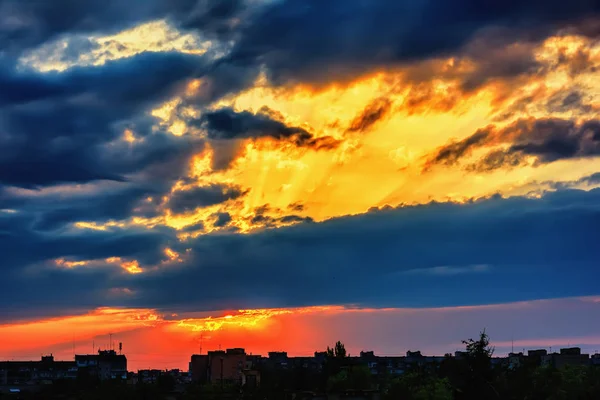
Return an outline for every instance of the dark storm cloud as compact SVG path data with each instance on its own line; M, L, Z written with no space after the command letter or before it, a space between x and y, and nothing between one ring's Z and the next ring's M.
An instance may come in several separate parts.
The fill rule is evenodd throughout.
M33 229L35 222L35 215L17 213L17 214L0 215L0 250L4 253L2 269L8 279L14 274L29 274L27 267L36 263L63 257L72 258L76 260L102 259L110 257L134 257L149 263L156 262L164 257L160 245L174 239L173 231L167 228L162 228L151 231L143 229L111 229L104 231L91 230L56 232L41 232Z
M274 228L283 225L299 223L309 223L314 221L311 217L304 217L297 215L274 216L258 213L250 219L251 224L269 228Z
M247 192L238 186L223 184L212 184L207 186L197 187L187 190L180 190L173 193L168 203L169 208L176 213L182 213L192 211L198 208L202 208L215 205L244 196Z
M0 58L0 86L3 90L0 93L0 107L7 105L11 105L29 102L42 98L57 96L65 93L66 89L64 86L54 80L48 79L42 74L18 72L15 63L7 59Z
M474 90L494 77L512 77L540 72L529 46L492 54L487 52L488 44L498 48L526 37L532 43L560 27L577 23L581 16L596 18L600 9L598 2L550 0L487 2L473 0L433 1L292 0L272 2L250 11L241 1L175 0L170 2L133 0L25 2L0 0L0 115L0 186L0 212L0 320L18 306L20 315L55 315L65 309L85 309L101 306L130 306L201 310L231 308L274 307L345 303L378 306L474 304L548 297L596 294L597 257L593 251L599 231L599 190L588 192L561 190L538 199L490 199L464 204L439 204L374 211L366 214L241 235L226 230L181 242L173 230L158 226L151 229L109 228L105 231L74 229L69 223L81 220L99 222L131 216L154 216L161 205L185 211L244 195L237 188L211 187L176 193L166 206L160 203L174 181L185 176L191 156L204 148L204 139L190 133L178 138L163 131L147 111L178 93L190 78L203 78L199 93L183 100L183 105L203 109L212 102L251 86L263 70L273 84L303 83L326 84L390 66L460 52L477 61L476 74L459 76L464 91ZM233 51L220 59L174 53L146 53L92 67L75 67L62 72L41 73L17 67L16 57L46 41L67 40L67 59L95 46L84 35L109 33L162 17L183 29L195 30L225 49L232 43ZM453 165L479 148L508 144L508 150L492 150L481 163L468 168L489 170L520 164L525 156L534 156L540 162L599 155L600 124L594 120L579 124L567 120L549 119L536 121L524 120L502 129L491 126L438 150L429 163ZM332 149L340 143L330 137L316 137L305 128L288 126L274 114L264 110L256 114L226 108L204 112L198 124L207 130L209 142L230 144L248 138L268 137L312 149ZM166 246L188 256L184 261L133 276L116 267L60 269L51 260L102 260L110 256L137 260L142 266L160 264ZM265 227L312 220L307 217L259 208L249 218ZM356 130L368 129L387 114L389 105L384 102L367 107L356 120ZM54 195L47 186L87 182L100 188L81 194ZM227 227L230 214L222 213L185 230L202 230L205 223ZM105 295L114 287L129 287L136 296L118 301ZM571 73L590 70L589 57L582 53ZM496 41L473 42L482 32L497 29ZM219 163L228 166L236 150L226 145ZM137 139L130 144L119 139L125 128L132 129ZM490 265L484 274L464 274L471 265ZM463 271L459 274L405 274L415 270L440 271ZM560 99L559 107L577 105L577 97ZM198 282L213 282L198 291ZM19 188L41 188L37 194Z
M462 158L470 156L475 149L505 144L509 144L509 148L491 151L477 163L467 168L479 171L489 171L505 167L512 167L522 164L526 156L534 156L537 163L547 163L563 159L568 159L600 156L600 121L590 120L579 123L569 120L554 118L537 119L531 118L518 120L503 129L492 126L479 130L471 136L457 142L453 142L440 148L426 163L426 170L436 164L451 165L458 163Z
M206 63L203 57L174 52L145 52L127 58L109 61L99 66L90 66L74 67L63 72L48 72L44 73L28 69L22 69L8 59L4 61L0 73L0 78L7 89L2 93L3 105L17 106L26 102L39 101L63 101L78 96L87 101L88 106L95 105L107 112L111 101L117 101L125 109L112 111L112 113L126 113L140 109L169 97L183 80L206 71ZM35 103L31 105L43 110L44 103ZM24 92L29 96L22 98ZM20 108L12 107L20 111Z
M202 72L204 65L203 58L176 53L143 53L127 59L109 62L102 66L73 68L63 73L40 73L32 71L20 71L13 65L0 70L0 81L7 84L8 90L3 91L0 121L0 182L18 186L42 186L65 182L87 182L100 179L123 180L121 173L132 172L135 161L116 158L116 165L107 162L113 152L119 152L118 146L111 145L107 150L106 145L124 132L123 124L134 119L139 120L151 106L158 104L174 95L186 79ZM178 146L184 151L191 139L168 137L160 133L132 146L135 150L134 159L144 165L144 156L148 161L168 153ZM149 150L149 154L141 154L141 148ZM151 131L146 122L145 131Z
M454 71L450 68L450 73L455 72L461 79L460 86L463 92L471 93L494 80L509 80L513 78L524 77L529 78L546 72L549 68L537 59L536 53L540 43L529 36L512 38L511 42L503 38L506 37L511 38L511 31L504 29L499 30L482 35L466 45L462 53L464 63L455 64L455 68L459 70L466 67L468 71ZM468 63L476 64L474 68L467 67Z
M560 26L573 25L580 19L597 15L600 11L599 3L586 0L563 1L555 0L484 2L476 0L462 0L455 2L440 0L426 2L341 0L337 1L303 0L276 1L262 8L250 22L242 26L240 37L231 54L232 59L249 60L266 65L269 77L275 84L306 82L321 84L352 78L373 69L396 63L427 58L455 52L486 28L495 27L506 28L503 40L510 41L522 33L532 38L542 38Z
M313 148L317 150L324 149L331 149L338 146L340 142L331 137L316 137L305 129L300 127L289 126L265 113L260 113L254 114L248 111L243 111L237 112L231 108L222 108L220 109L206 112L197 123L208 131L208 138L219 140L242 139L266 137L270 137L278 140L285 140L293 142L296 146Z
M305 222L314 222L314 220L310 217L304 217L297 215L287 215L279 218L279 222L286 224L292 223Z
M462 0L451 4L444 0L437 0L425 3L389 0L373 2L358 0L291 0L251 4L241 0L177 0L169 2L136 0L125 5L119 0L76 2L58 0L52 3L36 2L30 6L13 0L1 0L0 5L0 46L17 52L60 37L68 42L74 37L89 34L108 34L146 21L164 18L182 30L193 30L214 41L215 46L225 49L232 44L233 50L217 63L201 97L216 99L229 90L223 90L231 81L232 90L240 90L252 84L261 66L265 66L268 77L274 85L297 82L323 84L338 80L351 79L368 71L400 63L456 53L479 34L498 28L503 33L492 36L496 45L513 42L518 38L537 40L564 26L576 26L584 17L593 20L600 11L600 6L588 0L576 0L565 2L559 0L522 2L514 0L484 4L476 0ZM515 75L538 67L531 54L518 54L496 62L497 57L478 59L491 61L481 70L495 76ZM465 81L465 88L482 85L490 77L484 72ZM90 46L84 39L72 42L74 51ZM596 30L582 29L580 33L595 34Z
M568 112L572 112L576 114L585 114L594 111L594 107L588 100L583 92L577 89L572 89L574 90L562 91L553 94L548 100L546 104L547 110L552 113L561 112L561 113Z
M478 130L476 133L460 141L456 141L439 148L435 155L434 154L427 163L427 168L437 164L448 165L454 165L462 158L471 154L473 148L479 147L485 144L488 140L490 128Z
M0 48L13 52L36 46L64 35L81 33L86 34L111 34L144 22L165 18L187 27L193 27L214 35L225 34L233 17L243 10L243 2L228 0L215 2L203 0L134 0L127 2L119 0L94 0L78 1L66 0L38 1L0 0Z
M300 202L294 202L296 203L292 203L287 206L287 209L291 211L298 212L304 211L305 205Z
M577 182L579 183L583 183L589 185L595 185L600 184L600 172L598 172L582 178Z
M176 179L186 173L191 156L204 148L204 140L186 135L178 137L160 132L156 132L140 138L134 143L119 141L94 145L79 141L62 140L62 146L56 148L44 141L20 146L11 141L12 147L7 145L0 154L0 178L0 182L10 185L25 187L41 187L64 183L82 183L100 180L108 180L122 182L129 180L126 175L141 172L152 177L155 182Z
M68 234L56 234L48 235L14 227L13 221L13 228L9 231L0 228L0 250L4 253L1 270L0 291L4 300L13 305L0 310L0 320L45 315L61 315L67 310L75 312L101 306L107 295L107 283L113 281L127 282L127 273L116 264L102 264L102 260L108 257L122 257L126 259L136 259L143 265L151 265L164 260L163 247L171 241L177 242L173 232L167 229L160 229L152 231L138 230L85 231ZM61 257L65 257L70 260L95 259L100 261L100 266L93 268L85 268L70 270L59 267L49 261ZM50 296L43 300L38 296L45 287L51 290L45 293ZM78 292L77 287L81 288L85 287L86 291ZM0 227L3 221L0 215Z
M186 80L202 72L204 64L203 58L176 53L145 53L94 67L76 67L61 73L43 73L15 68L14 64L5 63L0 75L8 90L3 92L0 112L0 183L21 188L45 188L59 184L65 185L45 192L6 190L0 194L0 208L15 209L28 227L37 231L64 231L71 223L79 221L103 222L126 219L133 216L156 217L162 196L169 191L174 181L187 175L191 157L204 148L204 139L191 135L175 136L164 131L157 119L148 115L147 111L175 94ZM89 183L90 191L84 194L71 192L70 183ZM132 143L121 139L125 129L130 129L136 138Z
M553 119L538 120L522 132L505 152L505 159L507 163L493 165L493 169L516 165L515 159L524 156L534 156L537 163L549 163L557 160L600 156L600 121L592 120L579 124L569 121Z
M146 178L156 182L172 181L187 175L191 157L204 149L205 141L200 138L187 134L180 136L175 136L169 133L158 131L143 135L133 143L123 141L108 143L98 147L97 158L101 164L120 174L129 174L137 172L144 174Z
M125 230L114 233L94 232L88 234L48 236L31 233L22 223L0 224L4 277L1 283L9 289L0 291L0 316L14 304L21 304L23 314L46 314L62 307L71 306L73 298L82 298L81 308L102 305L200 311L214 309L344 304L371 306L441 306L503 302L553 297L597 295L596 239L600 231L600 191L560 190L537 199L495 197L463 204L439 203L376 211L361 215L337 218L321 223L304 224L244 235L224 233L204 236L179 244L169 230L148 232ZM176 250L191 248L184 262L137 275L128 275L105 269L85 270L30 269L25 267L48 258L66 257L85 259L113 256L134 257L144 256L146 262L161 260L160 250L168 244ZM103 294L113 287L127 287L137 295L128 299L110 300ZM444 274L406 273L423 269L427 271L444 270ZM467 272L473 265L486 265L485 271ZM198 290L199 281L214 283ZM16 290L26 285L27 291Z
M232 219L230 214L226 212L215 213L215 219L213 225L215 227L221 228L226 226L230 223Z
M248 219L249 223L254 226L259 226L263 228L272 228L299 223L311 223L315 221L310 217L305 217L295 214L286 214L289 212L295 212L302 211L302 207L298 208L298 204L294 205L288 206L286 210L271 206L270 204L265 204L254 209L254 215Z
M186 227L182 229L185 232L192 232L203 231L205 230L205 226L204 222L200 221L200 222L195 223Z
M600 171L592 174L585 176L575 180L565 181L541 181L543 182L533 181L532 184L534 186L542 186L546 185L552 190L562 190L576 188L580 189L582 187L592 187L600 184Z
M66 224L79 221L104 222L111 219L122 220L139 214L135 208L143 207L142 200L150 196L162 195L168 188L162 187L158 184L122 184L107 187L100 183L88 191L80 194L67 194L54 191L45 194L35 193L35 191L21 192L8 192L0 193L0 209L14 209L31 217L34 221L32 227L37 230L51 230L61 228ZM146 211L143 215L148 217L150 212L156 213L155 207ZM62 187L63 192L68 193L69 187Z
M208 36L213 36L223 40L231 38L234 34L239 23L239 19L248 17L244 15L248 9L245 1L241 0L221 0L217 1L209 0L198 0L197 3L190 13L186 15L179 14L179 26L184 29L192 29L197 30Z
M574 25L583 16L594 19L600 9L593 1L575 0L571 2L534 0L524 4L513 0L496 4L486 4L473 0L464 0L452 5L442 0L425 3L402 1L367 2L359 0L342 1L292 0L255 4L251 7L242 0L210 1L206 0L136 1L126 6L115 0L74 3L62 0L48 4L39 1L30 7L21 2L2 0L0 4L2 19L0 25L0 43L10 41L11 47L20 50L60 37L69 44L67 50L76 53L93 45L84 36L91 33L110 33L145 21L164 18L183 30L194 30L206 37L215 39L214 46L228 54L214 63L197 96L184 102L206 104L251 86L264 66L271 83L304 82L316 84L353 78L365 72L399 63L457 53L480 33L502 28L501 34L490 35L495 48L522 38L535 40L564 25ZM530 50L514 47L491 53L489 40L472 46L465 51L484 65L474 75L464 78L464 91L476 88L493 77L512 76L535 71L539 67ZM13 96L29 97L28 91L17 92ZM231 42L234 48L229 54L226 50Z
M258 77L260 72L259 66L240 61L218 59L212 64L210 69L206 76L201 81L200 86L196 94L183 98L179 108L182 108L190 106L202 109L206 106L222 98L239 92L252 86Z
M483 157L476 163L469 165L466 167L468 171L484 173L487 172L491 172L498 169L511 169L526 164L527 161L523 153L500 150L496 150L490 152Z
M388 115L391 109L392 103L389 99L383 98L377 98L368 104L352 121L347 131L352 132L358 132L367 130L374 125L380 120Z

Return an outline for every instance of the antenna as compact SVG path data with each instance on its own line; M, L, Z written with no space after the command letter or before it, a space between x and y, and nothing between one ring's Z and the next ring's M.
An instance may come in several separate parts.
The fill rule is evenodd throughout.
M119 342L119 354L123 353L122 352L122 342Z
M511 353L514 353L514 338L512 338L511 341L512 341L511 346Z
M112 333L109 333L109 350L112 350Z
M92 346L93 350L92 348L92 354L94 354L95 350L95 342L93 339Z
M202 331L200 338L200 345L199 349L200 355L202 354L202 350L203 338L203 333Z

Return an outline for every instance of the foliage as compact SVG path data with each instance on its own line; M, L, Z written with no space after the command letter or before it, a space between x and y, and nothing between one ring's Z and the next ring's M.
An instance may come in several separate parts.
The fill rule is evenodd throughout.
M339 392L349 390L366 390L371 389L371 383L372 379L370 371L365 365L357 365L355 366L351 366L343 369L335 375L330 376L327 382L327 392Z
M500 398L498 391L493 383L494 379L494 371L491 363L491 359L495 349L490 345L489 338L484 329L480 334L478 340L470 339L463 341L466 352L466 370L464 366L458 368L462 375L460 384L455 386L458 392L462 394L462 398L469 399L478 399L482 396L489 399Z
M162 394L166 394L171 392L175 389L176 382L174 377L170 375L161 375L157 377L156 387L157 385L157 390Z
M333 358L337 358L342 359L348 357L344 344L340 341L337 341L334 347L334 348L327 347L326 353L328 357Z
M200 399L285 400L294 392L312 392L338 395L346 391L380 389L382 400L470 400L491 399L514 400L583 400L600 399L600 367L590 366L569 366L559 369L549 366L539 366L539 360L531 359L514 368L492 364L493 347L487 334L483 330L477 339L464 340L465 350L464 357L457 357L447 354L438 366L428 367L414 366L399 376L394 376L384 370L374 376L361 359L348 357L343 343L338 341L333 348L328 348L324 363L318 368L295 365L284 368L272 365L265 365L260 368L261 378L260 387L252 389L231 385L191 384L186 386L185 393L177 394L173 391L175 384L172 378L165 377L154 383L140 383L130 386L124 382L101 382L83 373L74 381L58 381L44 388L41 393L22 393L21 399L70 399L93 400L108 399L157 400L171 398L182 400Z
M384 398L390 400L394 399L413 400L453 400L452 389L449 380L445 378L440 378L430 375L424 374L420 372L412 372L395 379L392 383Z

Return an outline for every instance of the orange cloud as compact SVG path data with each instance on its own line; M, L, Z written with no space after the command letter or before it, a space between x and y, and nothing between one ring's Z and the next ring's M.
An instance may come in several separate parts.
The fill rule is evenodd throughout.
M188 180L178 181L162 199L155 199L159 215L151 218L141 217L105 222L79 221L73 225L79 229L107 230L132 226L149 228L165 225L179 230L178 236L181 241L218 231L247 233L259 229L285 226L312 220L319 222L333 217L363 213L374 207L487 197L491 194L518 195L532 182L548 180L576 180L600 169L600 160L573 160L535 167L530 159L507 159L516 168L498 171L476 170L468 173L458 165L422 176L423 161L438 148L450 142L458 142L493 123L499 131L518 119L541 118L557 114L563 118L592 114L600 108L600 87L593 71L600 62L600 47L585 37L560 34L539 43L525 42L489 49L483 39L472 42L460 56L442 57L371 72L348 81L319 87L300 85L277 88L269 86L264 74L258 77L254 86L210 105L210 110L228 107L253 113L265 113L275 120L310 132L328 151L316 151L287 142L264 138L256 140L207 140L207 145L190 163ZM185 133L206 137L207 133L195 126L187 126L185 121L201 118L203 110L195 108L187 100L203 94L204 81L195 79L188 82L178 95L153 110L151 114L160 119L162 127L177 135ZM249 191L245 197L175 215L166 205L172 194L187 187L213 184L237 185ZM577 88L588 111L550 110L547 103L568 88ZM224 158L231 159L227 169L218 169ZM292 210L289 205L302 203L302 210ZM217 223L219 216L226 215L227 223ZM362 130L362 135L348 134L349 130ZM333 147L325 138L341 142ZM499 157L491 157L489 163L499 162ZM256 215L266 204L269 210Z
M111 332L120 332L143 327L151 327L160 322L160 316L154 310L138 309L124 309L100 308L84 315L55 318L45 320L26 322L17 322L5 325L0 325L0 353L10 352L17 355L30 353L33 348L50 352L54 348L58 348L61 343L70 345L76 341L79 345L82 340L92 341L94 337L106 335Z
M509 350L513 339L517 348L557 347L569 345L582 345L585 351L591 351L600 344L600 339L595 333L600 327L600 309L597 297L559 299L465 307L381 309L336 306L281 309L262 309L197 313L167 316L155 310L100 308L85 315L0 325L0 357L37 359L40 353L53 352L57 358L70 359L74 349L76 353L86 353L92 351L92 342L98 347L107 347L110 332L115 343L122 342L132 370L139 368L186 368L191 354L221 348L244 347L248 352L265 355L269 351L280 350L287 351L292 355L310 355L316 350L322 350L337 340L342 340L353 355L362 350L373 350L379 354L402 354L408 350L420 349L426 354L442 354L460 349L462 339L475 336L481 329L486 328L500 356Z

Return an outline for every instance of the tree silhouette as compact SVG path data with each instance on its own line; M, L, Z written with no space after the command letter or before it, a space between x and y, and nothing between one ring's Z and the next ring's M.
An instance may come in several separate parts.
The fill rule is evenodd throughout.
M329 358L336 358L341 359L345 358L349 356L346 351L344 344L340 341L337 341L334 347L334 348L327 347L326 353Z
M476 359L483 360L490 360L493 355L495 349L489 343L489 336L486 334L485 329L480 333L479 340L470 339L461 341L466 345L466 351L469 357Z
M463 391L466 395L466 398L482 398L480 396L487 398L500 398L499 394L492 384L494 376L491 361L492 356L494 352L494 347L490 346L489 338L484 329L480 334L478 340L470 339L462 341L466 348L466 359L468 370Z

